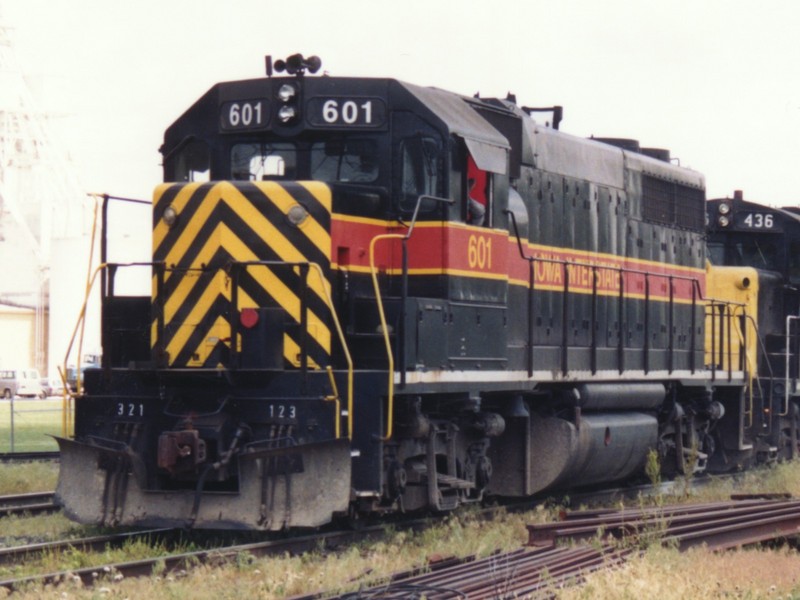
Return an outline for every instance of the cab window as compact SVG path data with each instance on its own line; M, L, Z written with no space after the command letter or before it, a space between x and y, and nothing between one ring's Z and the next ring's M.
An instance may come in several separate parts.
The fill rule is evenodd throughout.
M254 181L272 179L295 179L297 175L298 154L295 144L286 142L275 142L273 143L247 143L235 144L231 150L231 175L234 180Z
M413 137L400 140L399 149L400 161L399 165L400 177L400 210L413 210L420 195L429 195L436 196L441 194L441 162L439 148L436 139L429 137Z
M210 154L208 146L202 139L190 138L183 143L174 153L165 160L166 165L165 172L165 181L184 182L204 182L210 180Z
M760 236L749 236L736 242L733 247L733 259L732 264L743 266L747 266L759 269L780 271L780 267L778 253L778 247L774 241Z
M328 182L342 182L371 183L377 180L379 174L377 156L378 152L375 140L365 139L335 139L313 143L311 150L311 179Z

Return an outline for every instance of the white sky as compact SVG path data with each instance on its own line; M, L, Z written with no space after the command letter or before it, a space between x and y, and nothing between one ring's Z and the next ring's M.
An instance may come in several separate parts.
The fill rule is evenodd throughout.
M669 148L682 164L705 173L709 199L743 189L746 198L774 205L800 204L795 178L800 151L800 2L789 0L529 0L514 2L459 0L299 0L0 0L0 19L14 30L17 55L45 111L55 115L52 121L63 152L71 157L86 190L148 199L160 176L158 148L165 128L216 81L263 76L264 54L282 57L294 52L319 55L331 75L386 76L469 94L505 96L511 90L523 106L564 105L563 130L576 135L637 138L645 146Z

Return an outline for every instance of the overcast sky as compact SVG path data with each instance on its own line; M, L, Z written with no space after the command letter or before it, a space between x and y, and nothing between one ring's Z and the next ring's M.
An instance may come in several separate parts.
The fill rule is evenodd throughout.
M709 199L743 189L746 198L774 205L800 205L795 177L800 151L800 48L797 38L800 2L789 0L660 0L530 0L511 2L456 0L406 0L388 3L377 0L136 0L0 0L0 20L14 31L16 54L43 110L49 113L62 152L70 156L87 191L148 198L160 177L158 148L165 128L216 81L263 76L264 54L282 57L294 52L319 55L330 75L387 76L464 93L503 96L511 90L522 105L564 105L563 130L576 135L637 138L645 146L669 148L681 163L705 174Z

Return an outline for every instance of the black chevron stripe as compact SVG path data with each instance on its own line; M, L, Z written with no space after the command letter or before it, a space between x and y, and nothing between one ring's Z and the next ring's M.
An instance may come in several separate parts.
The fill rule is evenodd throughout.
M268 294L264 290L262 286L258 284L255 277L249 276L240 281L241 289L250 296L258 306L269 307L273 306L278 307L278 303ZM325 305L318 307L312 301L316 295L309 289L306 298L306 309L312 312L330 332L331 328L329 314ZM325 349L313 336L309 335L306 341L307 353L320 365L324 365L329 353ZM288 328L286 332L295 342L298 346L302 346L302 331L297 327L295 331ZM295 325L299 326L299 322L292 320ZM287 312L287 322L289 317Z
M206 272L201 273L191 291L181 301L181 305L170 321L182 321L186 319L193 306L197 303L219 268L235 260L226 249L218 248L209 263L213 265L221 265ZM291 291L299 298L301 292L306 286L302 276L289 266L269 267L273 274ZM321 318L328 314L329 309L326 301L309 288L306 293L306 302L309 309ZM165 299L172 298L183 279L182 270L175 270L165 283L164 290ZM255 284L252 268L240 270L240 285L249 279L260 290L259 297L264 298L269 297L269 291L264 289L261 285ZM316 276L312 273L308 273L309 281L314 282ZM274 257L267 256L265 260L279 260ZM274 305L278 306L277 300L273 299Z
M226 203L220 202L197 231L191 233L193 239L184 254L174 263L176 267L186 269L195 263L199 254L219 224L224 224L261 260L282 260L275 250L232 208ZM260 211L278 230L290 234L284 238L309 262L315 262L322 267L326 277L329 277L329 257L324 253L299 230L292 228L287 228L283 213L273 206L274 210L268 211ZM164 260L169 252L162 243L155 260ZM170 247L177 243L177 237L169 242ZM222 266L222 264L208 262L208 266ZM185 215L181 214L181 221L186 222Z
M317 221L328 232L330 228L330 209L321 203L319 199L304 186L294 182L275 182L283 188L286 193L292 197L308 211L310 217ZM266 191L251 182L241 186L243 192L246 196L257 195L269 199ZM286 228L283 225L281 229Z
M158 224L165 208L172 203L180 190L183 186L179 184L174 184L165 188L158 200L154 199L152 218L152 225L154 229Z
M214 280L217 270L201 272L190 291L182 301L178 309L165 325L163 347L168 347L200 300ZM251 272L242 272L239 283L240 288L251 297L258 306L284 308L257 280ZM231 307L230 302L221 294L201 318L201 322L207 321L205 328L209 328L220 314L227 321ZM328 319L329 312L327 306L310 288L306 294L306 308L315 314L330 331ZM326 350L315 340L309 338L306 342L309 355L319 364L324 364L324 358L328 356ZM187 341L180 355L190 358L196 346ZM177 286L182 278L182 273L176 271L170 279ZM300 346L301 332L286 331ZM295 275L290 268L280 269L290 272L299 285L301 285L299 276ZM290 287L297 297L299 302L299 287ZM223 249L219 249L218 254L228 254ZM291 319L287 311L287 321ZM168 293L165 298L171 298ZM201 341L206 337L200 337Z
M175 244L186 232L196 213L206 199L214 184L203 184L194 191L187 202L186 206L181 210L177 224L167 232L164 238L154 250L154 261L164 261ZM164 210L168 204L164 204L160 201L154 211L154 230ZM168 191L176 190L174 194L170 196L170 203L180 191L185 186L181 185L176 185Z
M230 308L230 301L221 293L212 303L205 314L197 325L193 327L192 332L178 352L171 360L172 366L183 366L188 365L194 354L204 344L211 333L211 329L220 315L227 321ZM307 335L304 341L298 322L294 326L289 322L284 333L289 336L299 348L305 344L309 358L319 365L326 365L329 359L329 354L313 335ZM180 332L182 321L173 321L168 330L170 335L164 347L168 347L172 337ZM267 306L276 305L267 298L261 306ZM252 282L253 290L258 289L258 285ZM216 361L209 358L214 364L204 366L216 366Z
M301 255L311 262L316 262L323 266L329 262L328 253L330 252L329 247L322 251L301 229L290 226L284 214L265 193L263 190L249 183L241 186L239 191L253 207L281 233L288 243L295 247ZM237 197L236 201L231 201L227 204L221 204L218 208L222 214L219 216L236 232L252 231L252 238L255 243L264 241L264 237L254 230L251 225L243 221L240 216L229 204L235 204L242 199ZM312 206L317 213L324 211L322 221L317 219L319 225L328 233L330 229L330 215L318 201L300 186L294 184L293 188L299 192L303 191L307 197L314 200L308 200L307 210Z
M198 325L193 327L192 332L183 346L174 358L170 357L172 366L186 366L192 358L192 356L205 341L211 332L211 328L216 321L219 315L226 315L230 305L227 299L221 294L212 304L205 316Z

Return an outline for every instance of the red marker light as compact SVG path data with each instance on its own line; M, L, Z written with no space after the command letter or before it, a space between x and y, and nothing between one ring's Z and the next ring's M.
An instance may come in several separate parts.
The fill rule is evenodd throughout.
M248 329L253 328L257 324L259 320L259 316L257 310L253 308L246 308L241 310L240 317L240 322L243 327Z

